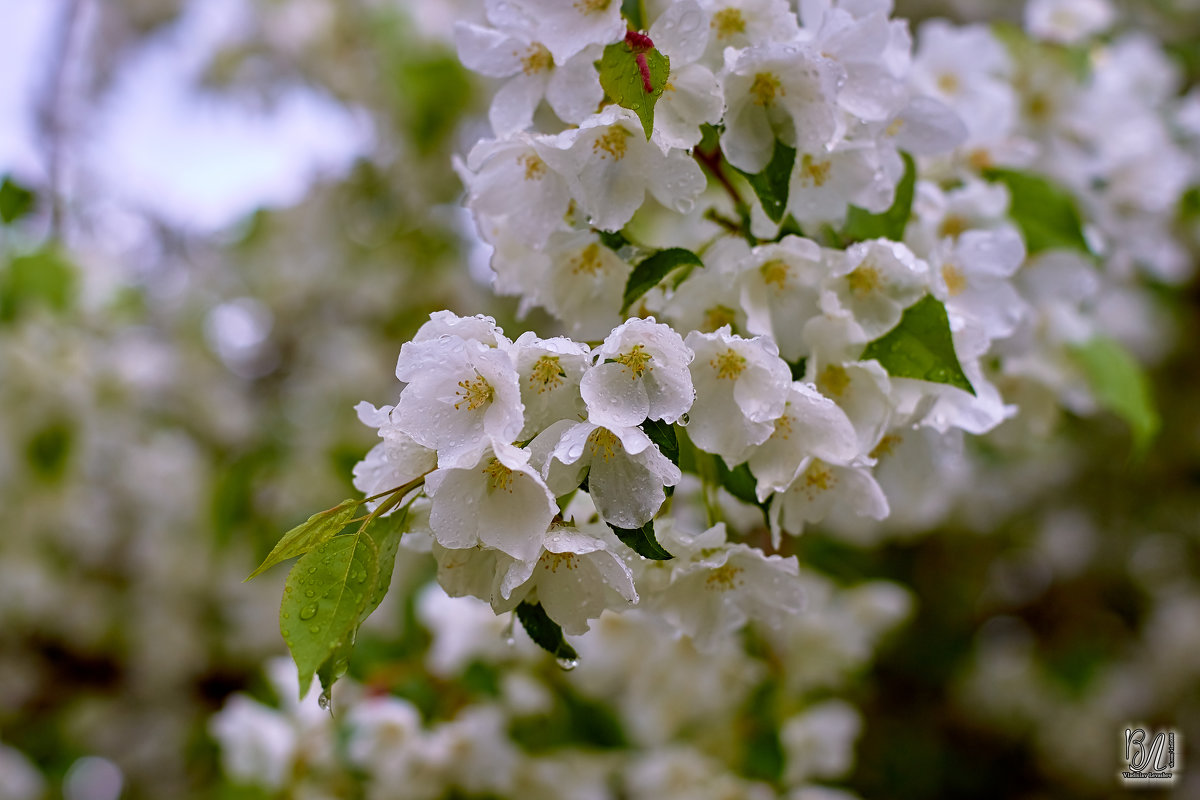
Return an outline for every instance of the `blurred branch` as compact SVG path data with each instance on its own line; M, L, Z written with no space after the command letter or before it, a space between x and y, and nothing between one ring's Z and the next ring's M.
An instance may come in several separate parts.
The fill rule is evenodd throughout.
M65 0L50 48L47 80L37 106L37 123L45 148L51 208L51 236L57 238L62 235L63 215L62 190L62 166L66 134L65 115L65 81L75 33L81 14L83 0Z

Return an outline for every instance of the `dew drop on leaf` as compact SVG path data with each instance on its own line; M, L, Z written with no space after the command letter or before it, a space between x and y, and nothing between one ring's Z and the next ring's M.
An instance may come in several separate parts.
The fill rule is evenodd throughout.
M300 620L308 620L313 618L316 614L319 604L314 602L302 608L299 614Z
M563 671L572 671L579 665L579 658L557 658L556 662Z

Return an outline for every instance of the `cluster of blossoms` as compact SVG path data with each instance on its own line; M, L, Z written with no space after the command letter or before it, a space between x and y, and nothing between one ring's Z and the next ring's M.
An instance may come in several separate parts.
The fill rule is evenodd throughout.
M1153 131L1160 150L1173 141L1164 116L1170 82L1146 65L1147 81L1130 78L1130 67L1151 58L1137 42L1118 42L1099 55L1086 81L1064 67L1023 73L996 33L928 22L915 55L906 23L891 19L887 1L801 3L798 16L785 1L665 2L634 31L617 3L486 2L487 24L458 26L459 55L467 66L502 79L489 115L498 138L479 142L459 167L480 233L492 247L496 289L551 311L574 338L505 337L491 319L436 312L401 352L396 375L406 384L395 407L360 406L360 417L384 439L356 469L356 486L369 496L424 480L414 529L428 532L446 590L485 599L498 612L536 603L568 633L582 633L604 609L653 608L702 643L755 617L769 622L800 608L795 559L768 554L719 523L729 503L758 504L765 516L773 549L814 522L854 534L891 515L911 526L928 525L946 511L961 463L962 433L987 434L1018 413L1013 401L1041 391L1077 410L1096 407L1084 372L1071 357L1105 330L1105 301L1140 302L1128 264L1170 274L1176 252L1143 253L1196 164L1176 143L1181 178L1167 186L1135 177L1147 174L1095 116L1111 97L1139 96L1122 120L1136 132ZM635 99L618 102L607 69L627 58ZM1081 172L1056 176L1080 198L1021 167L1079 163ZM1014 33L1011 46L1056 65L1065 54ZM700 495L708 512L706 533L687 532L687 498ZM700 489L668 502L684 467L701 478ZM1070 106L1071 136L1053 124L1052 99ZM646 54L668 58L663 86L655 88ZM1051 206L1029 209L1030 182Z
M287 660L270 662L267 670L278 699L234 695L210 723L228 775L239 782L301 797L339 797L354 793L373 800L439 798L455 795L544 798L619 796L648 800L741 797L757 800L853 800L854 794L833 787L852 765L862 726L858 711L835 694L870 661L877 640L907 615L908 595L897 586L874 581L843 588L806 569L800 576L813 613L794 616L765 642L772 655L752 654L731 638L708 651L698 651L687 638L673 638L669 623L645 613L605 614L579 642L581 665L569 675L547 665L542 653L506 614L498 616L480 600L447 597L435 584L415 591L417 631L405 631L408 642L427 632L429 645L382 669L377 678L382 685L396 669L425 674L435 692L380 692L371 673L337 683L335 717L319 708L316 689L298 702L294 669ZM779 737L780 784L743 774L742 764L761 743L743 740L738 731L760 724ZM394 635L395 620L374 622L369 627ZM752 703L756 695L772 698L770 702Z

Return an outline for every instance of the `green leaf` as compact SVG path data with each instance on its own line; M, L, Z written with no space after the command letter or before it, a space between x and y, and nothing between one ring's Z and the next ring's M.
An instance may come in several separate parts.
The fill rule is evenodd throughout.
M790 369L793 381L803 381L807 370L807 357L802 357L794 362L786 362Z
M260 565L246 579L247 581L256 577L274 565L293 557L305 554L339 533L354 516L361 502L348 498L335 507L311 516L306 521L287 532L280 540Z
M643 0L622 0L621 11L631 29L639 31L645 29Z
M717 472L720 483L734 497L744 502L759 506L763 505L757 499L756 491L757 481L744 462L731 470L722 459L717 459Z
M931 296L927 295L905 311L898 325L882 337L868 344L862 356L863 360L876 359L891 376L923 380L951 385L975 395L975 391L963 372L955 351L944 305Z
M378 574L378 550L370 536L357 532L351 535L333 537L305 555L295 564L286 582L280 613L280 630L298 668L301 699L307 693L316 670L351 638L359 623L361 612L373 594Z
M75 433L71 424L65 420L57 420L36 431L29 440L25 449L27 461L39 477L49 481L57 480L64 475L74 449Z
M647 419L640 426L662 453L674 464L678 467L679 461L680 449L674 426L663 421Z
M640 297L653 288L668 274L675 269L682 266L703 266L701 259L694 252L681 248L668 248L657 252L638 263L627 280L622 303L621 313L625 314L628 310Z
M572 661L578 658L577 652L566 642L561 627L548 616L540 604L533 604L523 601L516 609L517 617L533 641L557 659Z
M656 49L637 47L626 42L619 42L607 46L597 64L601 86L612 101L635 112L641 121L648 141L653 129L654 107L665 88L670 74L669 58ZM643 56L649 80L650 90L646 90L646 83L638 61Z
M772 157L763 171L755 174L748 173L734 167L748 182L758 198L764 211L773 222L778 223L782 220L787 206L790 180L796 158L796 150L776 140Z
M1069 249L1092 255L1083 232L1083 224L1075 199L1069 191L1043 176L1014 170L994 168L984 171L984 177L990 181L1002 183L1008 188L1011 199L1009 215L1021 230L1030 255L1053 249Z
M1161 423L1147 378L1137 361L1119 342L1103 337L1096 337L1084 344L1072 348L1071 354L1086 376L1098 403L1104 408L1116 414L1129 424L1133 434L1136 451L1143 452L1158 433Z
M643 557L654 560L668 560L675 558L658 543L654 532L653 519L637 529L628 529L620 528L610 523L609 526L622 542Z
M77 281L74 266L52 247L25 255L14 257L0 274L0 320L13 320L25 309L31 306L41 305L58 312L66 312L73 303Z
M409 505L404 505L389 516L376 518L363 532L373 540L377 550L378 574L374 591L361 612L359 621L360 625L381 603L389 590L401 538L408 528Z
M6 175L0 185L0 219L7 225L25 216L33 210L36 202L36 195L30 190L13 180L11 176Z
M331 696L334 683L348 671L349 660L354 648L354 637L356 630L352 629L348 634L338 641L332 653L315 672L322 691L322 697L327 698L323 702L327 703Z
M881 238L901 241L911 215L916 179L916 167L914 159L907 153L902 153L906 170L897 186L893 202L889 209L879 214L874 214L853 205L849 207L846 223L842 232L842 237L846 244L857 241Z
M619 231L615 232L611 232L599 230L594 231L603 245L615 252L619 251L624 247L630 244L629 240Z

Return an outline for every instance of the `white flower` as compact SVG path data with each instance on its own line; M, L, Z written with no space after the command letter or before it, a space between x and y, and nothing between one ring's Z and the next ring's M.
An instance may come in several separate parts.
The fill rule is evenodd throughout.
M742 239L722 238L712 245L704 254L704 268L692 270L687 276L670 294L662 305L661 316L670 322L677 330L711 332L729 324L734 331L746 331L746 315L738 299L731 297L731 288L740 285L738 273L746 264L749 248Z
M448 680L460 675L475 660L491 663L512 659L517 642L506 642L505 630L513 621L511 617L498 615L486 602L473 596L452 597L435 581L424 587L416 597L416 614L423 627L429 631L432 641L424 660L432 674ZM439 548L442 557L439 563L453 563L454 557L446 557L447 551ZM532 642L523 641L522 652L533 651Z
M654 132L656 141L665 150L672 148L691 148L701 140L700 124L718 122L722 115L724 100L719 83L709 68L695 62L702 57L709 38L710 27L708 19L695 0L682 0L669 6L650 27L649 35L654 44L670 61L670 73L667 84L654 109Z
M591 45L605 45L622 40L626 29L621 14L621 0L489 0L489 15L496 24L508 21L525 29L531 39L541 42L553 55L556 63L561 64ZM492 10L505 5L511 8L504 17Z
M1028 308L1010 281L1025 260L1024 242L1017 230L1007 227L991 231L966 231L955 241L935 250L931 258L933 294L944 303L949 314L960 317L969 325L977 326L988 339L1004 338L1013 333Z
M1025 29L1036 38L1066 44L1074 44L1086 38L1104 31L1112 25L1116 18L1116 12L1109 0L1029 0L1025 8L1024 17Z
M550 235L540 252L505 228L504 223L489 227L488 237L495 248L491 263L496 275L494 285L497 291L521 297L522 312L535 305L541 305L561 321L573 337L590 340L600 339L621 322L619 312L625 286L633 267L602 243L594 231L556 232Z
M790 786L816 779L830 779L842 777L852 767L854 759L853 747L862 727L860 715L851 705L841 700L828 700L812 706L785 721L780 730L780 742L784 750L786 765L784 779Z
M430 313L430 320L422 325L414 335L411 341L420 342L438 339L446 335L456 336L462 339L476 341L492 347L506 347L512 344L492 317L484 315L460 316L448 310L441 310Z
M814 458L809 460L786 491L777 493L769 509L773 540L778 542L782 530L797 536L801 533L805 523L820 522L835 510L878 520L887 516L889 509L887 499L867 467L858 465L842 466Z
M804 324L819 313L820 284L826 272L822 250L814 241L790 235L775 244L762 245L753 249L740 272L741 303L746 313L746 329L752 334L770 336L775 340L784 359L791 363L808 354L804 339Z
M859 453L868 453L876 446L891 420L892 413L889 376L877 361L860 361L826 362L814 356L809 359L807 377L815 383L820 392L834 401L846 414L856 432Z
M801 222L827 222L839 224L844 220L849 203L878 214L888 209L893 201L895 188L904 171L903 161L893 147L860 140L842 142L831 148L821 148L813 152L798 152L789 183L788 210Z
M786 490L807 460L814 457L833 463L849 463L860 454L855 430L844 411L809 384L794 382L790 388L783 414L775 421L772 435L750 455L748 466L757 481L757 495L760 502L765 501L772 492Z
M520 382L522 399L525 409L525 426L519 438L523 440L530 439L554 422L565 419L577 421L587 418L579 387L580 381L590 362L590 353L587 345L561 337L540 340L533 332L526 332L516 340L513 351Z
M566 176L557 172L553 165L563 162L558 150L561 145L560 138L521 133L507 139L479 141L470 151L465 167L457 163L459 173L468 189L466 204L475 214L501 218L518 233L522 241L535 248L540 248L554 231L567 229L564 217L571 201Z
M795 14L787 0L699 0L709 16L710 35L704 59L710 66L720 67L726 50L730 48L740 49L769 42L785 42L794 40L799 34L799 28Z
M564 428L543 469L548 482L558 495L577 486L587 474L588 492L605 521L623 529L636 529L651 519L665 500L664 486L675 486L682 476L679 468L660 452L643 430L636 427L601 427L589 421ZM553 426L543 435L550 438L560 435ZM560 468L553 462L559 462L571 469Z
M724 637L740 629L750 618L774 627L803 608L804 597L798 576L798 564L795 557L767 556L760 550L744 544L728 544L723 522L693 538L683 535L673 526L664 526L660 535L663 545L677 557L669 563L672 577L669 586L649 599L650 605L681 631L692 637L699 649L710 650Z
M899 113L882 125L882 135L894 148L915 155L936 155L949 152L965 143L969 134L965 124L959 115L946 104L932 97L921 95L912 98Z
M554 170L567 176L572 198L587 215L594 227L614 232L624 226L643 203L647 191L664 206L682 214L690 213L707 182L698 164L684 150L672 149L665 153L660 147L647 140L639 118L631 110L612 105L587 120L578 128L561 133L557 141L562 150L547 151L546 158Z
M446 467L475 463L492 439L503 442L514 441L523 427L523 408L520 398L519 378L508 353L473 340L465 340L455 335L445 335L437 339L404 343L396 368L397 378L407 383L392 413L392 422L421 445L438 450L439 466Z
M727 325L711 335L693 331L687 335L686 344L696 354L690 370L698 394L689 413L688 433L692 441L703 450L720 455L728 464L738 464L745 460L752 448L768 439L775 430L775 422L784 412L792 379L789 367L779 356L774 341L762 338L746 339L732 335Z
M289 780L297 748L297 732L289 720L280 712L239 694L230 698L223 709L209 721L209 732L221 745L223 771L231 777L240 781L256 784L271 790L280 790Z
M365 496L372 496L405 484L435 468L437 463L436 452L420 445L396 426L391 420L392 406L377 408L365 401L359 403L355 408L359 418L365 425L378 428L382 442L374 446L363 459L353 467L354 486Z
M805 4L805 31L816 31L808 41L821 54L836 61L844 69L845 79L838 87L837 103L847 112L864 121L880 121L890 118L904 106L907 99L907 89L901 78L905 77L900 68L908 67L888 55L906 56L912 44L903 26L893 26L888 18L888 9L883 7L857 18L844 8L833 8L827 3L815 3L810 1ZM819 21L811 19L814 6L826 5Z
M688 366L693 357L680 336L668 326L651 319L632 318L612 331L601 346L594 351L597 363L583 376L580 388L591 421L601 425L620 427L635 426L648 419L675 423L693 404L694 390Z
M437 469L426 478L425 491L432 501L430 524L434 539L445 548L462 549L481 544L497 549L519 560L528 561L537 557L550 522L559 511L555 499L536 470L529 466L529 452L502 442L492 442L491 449L472 465Z
M346 717L349 736L346 746L346 753L351 763L375 773L381 772L394 779L412 779L415 762L420 761L424 734L419 710L405 699L386 695L368 697L351 707Z
M971 141L989 141L1009 135L1017 118L1017 95L1007 78L1011 71L1011 61L1004 47L987 27L982 25L956 26L944 20L934 19L922 24L917 35L918 47L910 79L911 85L916 93L930 96L950 106L962 119L971 135Z
M902 244L883 239L854 244L843 254L831 251L829 257L831 264L825 288L836 296L837 307L850 312L868 340L872 340L891 330L899 323L904 310L926 293L928 286L928 266ZM826 305L829 298L827 293L822 302Z
M844 73L838 64L807 45L796 43L762 45L740 51L726 50L726 66L721 76L726 101L725 130L721 139L722 150L731 164L749 173L761 172L772 158L776 138L801 151L816 152L832 144L841 134L841 125L836 104L837 83Z
M495 134L502 138L531 126L534 111L543 97L564 123L579 123L595 110L604 97L594 64L600 54L598 47L588 48L556 66L549 50L542 43L530 39L520 30L501 31L460 22L455 30L459 58L467 68L485 75L509 79L493 96L489 117Z
M630 567L613 551L622 546L605 526L590 526L580 529L557 525L545 539L545 550L531 572L521 572L529 577L513 590L513 597L527 598L532 594L551 618L568 634L583 634L589 629L588 621L598 618L605 609L624 610L639 600Z

